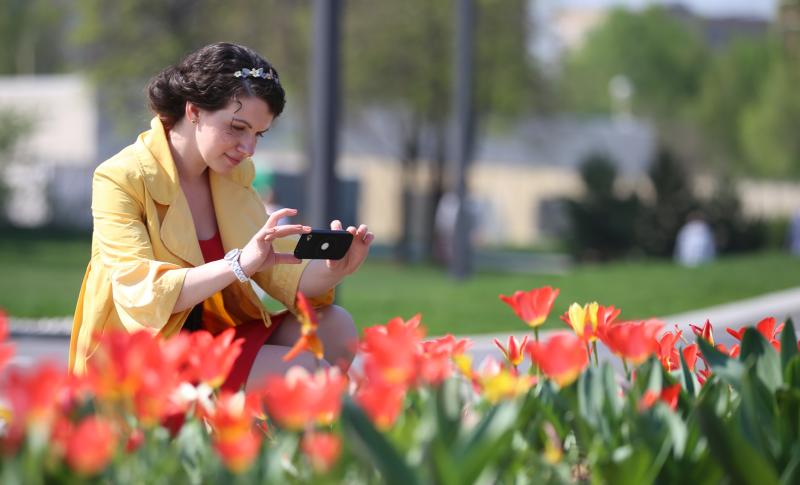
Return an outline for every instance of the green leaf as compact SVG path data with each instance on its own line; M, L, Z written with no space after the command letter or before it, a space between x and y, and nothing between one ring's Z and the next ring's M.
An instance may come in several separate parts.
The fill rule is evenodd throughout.
M730 422L726 422L716 415L713 403L709 402L707 394L700 402L697 410L700 426L707 440L712 453L723 469L725 473L735 483L758 485L776 484L778 480L776 472L773 468L742 436L737 427Z
M795 331L793 322L791 318L787 318L784 328L781 334L781 367L785 373L785 371L792 358L799 354L798 349L798 340Z
M201 483L203 479L203 463L209 459L208 435L203 428L202 424L197 419L189 419L182 426L175 440L179 453L181 464L190 480L190 483Z
M438 437L446 443L452 443L455 439L458 433L461 421L461 411L463 404L459 387L461 383L456 379L447 379L441 385L436 392L435 406L436 404L437 432Z
M471 433L467 435L460 446L456 446L454 457L460 465L459 483L475 483L481 474L492 462L495 458L506 452L510 447L517 415L519 409L515 402L505 402L495 406L489 410L481 421Z
M795 446L799 446L800 440L800 389L794 388L784 388L778 390L775 394L778 410L778 427L781 437L784 449L789 449Z
M683 352L679 352L680 359L681 365L681 370L683 377L684 384L684 388L689 395L696 398L700 385L694 372L689 369L684 357Z
M800 389L800 355L797 355L791 358L784 369L784 382L792 389Z
M398 452L392 445L373 425L361 409L350 399L346 399L343 405L341 416L342 429L347 438L346 442L351 446L354 454L367 464L376 468L380 471L382 478L386 483L401 485L420 483L418 477L406 463Z
M751 366L743 376L740 397L739 415L741 419L743 434L753 446L772 458L774 464L780 455L780 430L776 428L775 417L778 411L774 395L760 377L757 368Z
M782 385L783 379L779 357L773 346L756 329L751 327L746 329L742 339L741 348L740 361L745 362L753 360L759 377L763 380L764 384L773 392Z
M462 401L459 391L460 382L455 379L448 379L437 389L435 397L432 401L435 408L435 432L432 437L429 450L430 455L428 460L434 473L436 482L444 484L454 484L458 483L459 464L455 461L451 453L451 446L456 439L460 430Z
M623 399L620 395L620 388L616 378L616 375L609 362L605 362L601 368L603 383L603 387L607 408L612 412L614 417L618 417L622 411L624 404Z
M723 354L716 349L704 339L698 338L697 342L703 355L715 374L733 387L738 389L740 385L741 376L744 371L744 367L742 363Z
M800 446L795 445L793 454L788 464L784 469L779 482L783 485L792 485L800 483Z
M666 424L676 457L679 459L682 457L685 450L688 437L687 425L679 415L673 412L666 406L661 405L656 407L654 411L654 415Z
M611 454L611 461L600 463L598 467L604 483L623 485L636 485L649 482L647 478L649 474L650 465L654 457L648 448L641 446L625 445L614 450Z

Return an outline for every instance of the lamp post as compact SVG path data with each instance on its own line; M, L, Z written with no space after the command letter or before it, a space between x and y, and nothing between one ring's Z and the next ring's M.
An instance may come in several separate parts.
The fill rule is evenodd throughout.
M471 271L471 250L470 245L471 224L467 204L467 194L466 175L472 151L473 119L473 107L472 103L473 81L472 75L473 49L474 0L457 0L456 6L455 65L454 113L455 129L454 157L455 161L455 188L458 204L453 239L453 255L450 265L450 272L453 277L460 280L466 279Z
M341 0L315 0L313 8L313 48L310 73L311 141L310 151L311 155L307 188L307 198L310 225L325 228L336 215L336 192L335 164L337 155L337 143L339 84L339 49Z

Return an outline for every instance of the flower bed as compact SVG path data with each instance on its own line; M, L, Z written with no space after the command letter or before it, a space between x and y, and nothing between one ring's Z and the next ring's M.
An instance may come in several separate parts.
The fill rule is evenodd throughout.
M707 322L690 337L655 320L620 321L618 309L595 304L573 305L562 318L571 329L539 340L536 328L547 316L559 290L543 288L502 298L534 332L521 342L510 337L506 343L496 342L507 359L502 363L490 358L476 365L466 351L470 342L450 336L426 341L419 316L366 329L358 345L361 367L346 377L332 367L311 372L298 368L266 380L261 390L232 393L219 390L241 347L228 330L216 336L201 331L161 341L146 334L107 333L82 376L70 376L49 364L23 370L6 367L13 353L4 316L0 313L0 406L3 426L0 435L0 476L3 483L96 481L117 483L316 482L472 483L501 482L716 483L800 483L800 360L794 326L766 318L753 327L729 332L741 342L730 350L714 343L713 327ZM315 314L299 294L303 334L292 353L308 350L321 356ZM597 343L606 346L625 363L625 375L615 374L610 362L597 362Z

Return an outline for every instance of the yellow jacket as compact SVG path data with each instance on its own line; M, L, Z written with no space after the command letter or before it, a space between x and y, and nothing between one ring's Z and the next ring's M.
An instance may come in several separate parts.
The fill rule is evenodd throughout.
M75 312L70 344L69 369L80 374L96 348L97 336L110 329L143 330L167 337L178 333L192 309L172 314L188 268L204 264L188 203L181 189L163 126L158 118L153 118L150 130L141 134L134 143L100 165L94 173L92 194L93 232L91 258L84 277ZM245 160L229 174L223 175L210 171L209 180L218 226L224 249L243 248L266 221L267 216L262 202L251 186L255 174L252 160ZM236 325L254 319L262 319L266 326L271 325L270 316L249 284L236 281L206 301L228 317L221 319L229 325ZM292 311L300 277L308 261L298 265L277 265L253 276L254 282ZM274 242L278 251L291 251L295 240L285 239ZM332 290L316 303L331 303L333 296Z

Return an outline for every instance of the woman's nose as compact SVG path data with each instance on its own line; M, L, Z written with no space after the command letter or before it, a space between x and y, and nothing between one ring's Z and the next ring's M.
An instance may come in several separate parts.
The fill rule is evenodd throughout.
M243 140L238 144L237 149L246 156L251 158L254 153L256 141L254 136L251 140L248 136L248 139Z

